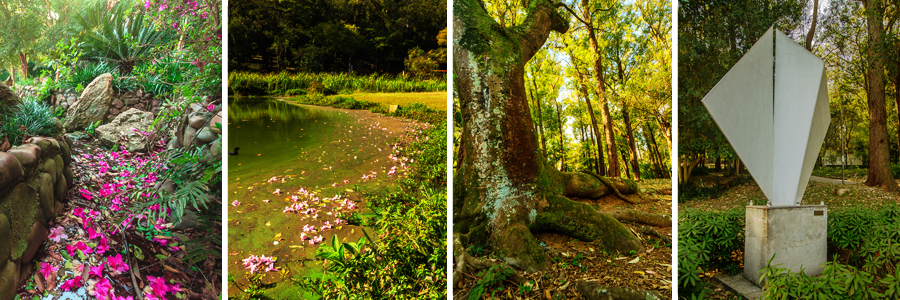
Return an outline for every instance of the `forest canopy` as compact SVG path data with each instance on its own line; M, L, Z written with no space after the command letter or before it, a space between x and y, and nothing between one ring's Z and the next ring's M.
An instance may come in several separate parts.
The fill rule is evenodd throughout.
M404 71L417 72L424 68L429 72L446 69L446 0L373 0L369 1L349 0L297 0L283 1L265 0L261 1L233 1L229 7L229 63L232 70L263 72L318 72L399 73Z

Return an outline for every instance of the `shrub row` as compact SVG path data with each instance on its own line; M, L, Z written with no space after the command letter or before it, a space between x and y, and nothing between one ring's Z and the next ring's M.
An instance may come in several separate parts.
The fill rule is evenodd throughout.
M285 72L270 74L262 74L242 72L230 72L229 77L229 93L233 95L249 96L256 95L297 95L309 93L316 93L325 95L346 94L357 92L433 92L446 90L446 80L421 80L405 76L372 75L360 76L342 73L337 74L317 73L304 73L290 74Z

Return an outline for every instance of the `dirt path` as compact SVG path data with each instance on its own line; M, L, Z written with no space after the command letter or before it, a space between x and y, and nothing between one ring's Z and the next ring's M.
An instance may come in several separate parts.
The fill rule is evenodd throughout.
M853 185L861 183L847 179L843 180L843 181L839 179L827 178L815 176L810 176L810 181L825 183L834 184L840 184Z

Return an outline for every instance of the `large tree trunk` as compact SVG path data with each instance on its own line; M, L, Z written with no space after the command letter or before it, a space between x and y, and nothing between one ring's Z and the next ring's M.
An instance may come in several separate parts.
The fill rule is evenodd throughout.
M533 1L522 24L508 28L501 27L487 13L477 0L454 1L454 59L455 85L462 105L464 146L467 154L460 172L455 174L456 182L461 183L454 196L455 232L466 236L468 243L487 245L510 265L529 271L546 270L550 265L549 258L532 234L532 231L555 231L586 241L594 241L607 251L641 251L642 245L630 231L608 214L599 212L589 205L572 201L562 196L564 187L573 184L573 176L548 167L538 149L524 88L524 65L545 42L551 30L561 32L568 31L568 23L557 11L555 5L546 0ZM604 184L587 180L574 186L603 188ZM634 186L633 182L624 181L624 188Z
M891 174L886 121L884 74L884 59L879 48L883 46L883 15L884 9L880 0L863 0L866 10L868 37L868 43L867 58L868 68L867 72L868 82L867 102L869 107L869 119L870 123L869 138L869 170L866 185L871 186L880 186L895 192L898 188Z

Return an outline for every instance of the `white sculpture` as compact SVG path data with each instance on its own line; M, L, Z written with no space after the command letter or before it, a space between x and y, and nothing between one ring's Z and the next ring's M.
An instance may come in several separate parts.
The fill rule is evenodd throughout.
M801 200L830 122L830 111L824 62L779 31L770 28L730 70L705 97L702 101L768 199L776 206L797 205Z

